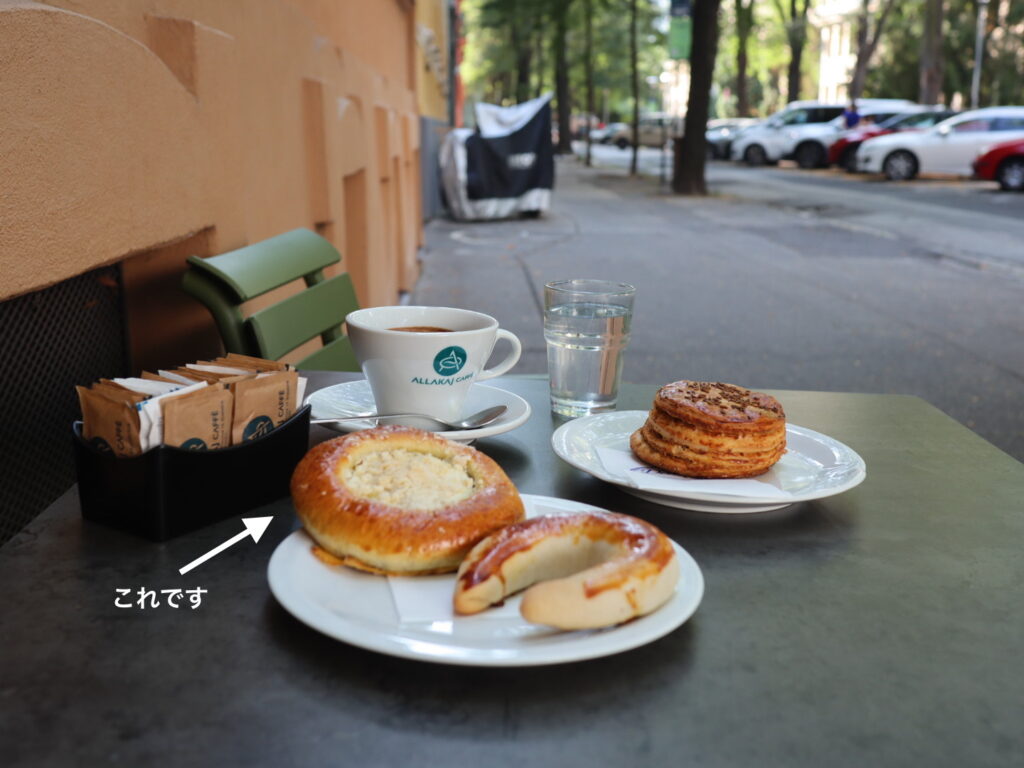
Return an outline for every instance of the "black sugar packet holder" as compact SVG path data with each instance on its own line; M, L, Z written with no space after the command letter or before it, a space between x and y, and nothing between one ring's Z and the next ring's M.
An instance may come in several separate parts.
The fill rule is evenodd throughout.
M83 518L155 541L164 541L267 504L288 495L291 473L309 448L310 405L306 405L281 424L263 436L239 445L213 451L192 451L170 446L159 446L136 457L119 457L91 446L82 436L82 422L73 423L73 444Z

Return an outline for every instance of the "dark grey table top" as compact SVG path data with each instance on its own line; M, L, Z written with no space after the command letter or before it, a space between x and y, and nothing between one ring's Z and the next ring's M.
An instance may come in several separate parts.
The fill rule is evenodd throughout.
M651 766L682 765L1006 765L1024 762L1024 556L1024 467L923 401L909 396L779 392L791 422L822 431L854 447L868 463L868 480L844 495L758 515L725 516L673 510L640 501L563 464L550 450L545 380L510 378L498 383L530 399L535 413L524 427L478 445L502 465L521 491L588 502L648 518L687 548L703 569L708 589L698 612L684 626L657 642L623 654L581 663L531 669L456 668L386 657L327 638L301 624L277 604L266 585L266 564L274 548L296 525L287 499L264 508L276 518L260 543L243 542L183 578L176 569L241 530L236 518L158 546L80 519L73 489L0 551L0 763L6 766L81 765L596 765ZM202 587L208 591L199 610L121 610L113 606L117 586ZM655 387L625 386L620 408L647 408ZM315 440L332 435L314 427Z

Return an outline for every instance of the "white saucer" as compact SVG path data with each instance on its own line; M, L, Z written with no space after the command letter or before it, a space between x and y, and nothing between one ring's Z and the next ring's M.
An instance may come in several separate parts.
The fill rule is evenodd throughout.
M478 429L439 431L435 433L456 441L470 441L502 434L518 427L527 421L531 412L530 403L513 393L496 387L473 383L468 393L463 408L465 414L471 414L492 406L504 405L509 409L494 422ZM321 389L311 394L305 401L312 406L312 419L338 418L375 410L375 401L367 380L363 379L339 384ZM362 420L325 425L329 429L345 433L371 428L376 425L370 420Z
M509 597L502 605L472 616L454 616L452 604L456 574L399 579L365 573L342 566L328 566L312 555L310 537L301 529L280 542L268 563L268 583L277 601L297 619L324 634L353 645L389 655L437 663L474 666L532 666L571 662L611 655L652 642L679 627L695 612L703 596L704 582L700 568L687 552L674 543L681 570L676 591L669 601L651 614L617 626L596 630L566 632L530 623L519 615L520 596ZM522 495L528 516L569 513L596 508L575 502L540 496Z
M865 462L857 453L844 444L818 432L787 423L787 449L781 460L765 474L758 477L723 481L679 477L644 466L634 458L639 474L609 471L599 454L607 449L629 453L629 436L645 422L647 411L617 411L586 416L564 424L552 435L552 447L557 455L571 465L643 499L667 506L710 513L739 514L769 511L800 502L838 494L856 486L866 478ZM646 471L658 476L656 488L648 485L643 476Z

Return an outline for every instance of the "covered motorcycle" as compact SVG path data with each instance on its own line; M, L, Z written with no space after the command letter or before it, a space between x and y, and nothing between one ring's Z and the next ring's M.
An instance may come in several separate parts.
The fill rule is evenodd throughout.
M512 107L483 104L476 105L477 130L455 129L449 133L442 145L440 153L442 183L451 215L458 220L481 220L506 218L525 213L537 214L549 210L554 179L554 165L551 126L550 94Z

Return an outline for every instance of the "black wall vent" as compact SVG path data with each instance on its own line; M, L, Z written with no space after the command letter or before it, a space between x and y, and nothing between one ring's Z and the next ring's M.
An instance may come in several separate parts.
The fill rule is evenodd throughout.
M71 423L80 416L74 385L87 385L100 378L128 374L119 267L113 266L94 270L50 287L0 303L0 493L0 545L7 541L75 482L71 448Z

